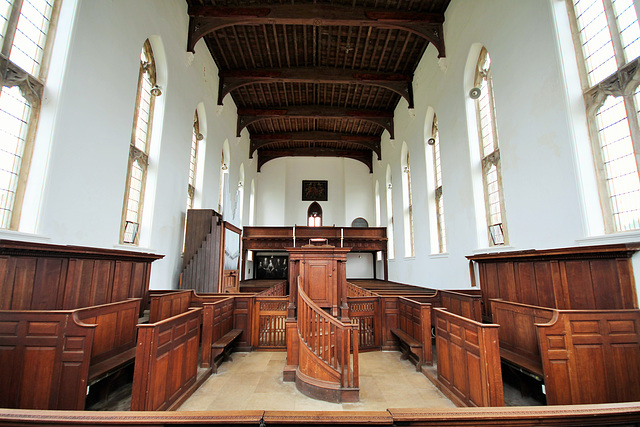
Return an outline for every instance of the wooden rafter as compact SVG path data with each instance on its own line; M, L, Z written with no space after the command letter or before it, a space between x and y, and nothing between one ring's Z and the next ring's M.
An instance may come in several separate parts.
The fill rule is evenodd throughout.
M304 118L321 119L325 118L362 120L374 123L380 126L389 132L391 139L394 139L394 132L393 111L383 111L315 105L307 106L294 106L285 108L265 109L238 109L237 136L240 136L242 129L251 124L262 120L288 118Z
M361 162L369 168L371 174L373 171L373 165L372 152L370 151L347 150L337 149L315 148L303 148L305 149L275 150L258 150L258 160L257 171L260 172L263 165L269 161L282 157L341 157L350 158Z
M251 26L264 24L328 26L372 27L390 29L399 29L416 34L432 43L438 49L439 57L445 57L445 50L443 32L444 13L432 13L380 10L355 8L337 5L319 4L275 4L266 6L253 6L239 8L229 7L197 6L190 6L188 11L190 18L187 50L193 53L196 42L206 35L224 27L243 25Z
M252 135L251 140L249 157L253 159L253 153L258 150L267 145L279 142L292 142L296 141L319 142L335 142L355 145L375 152L379 161L381 158L381 136L368 136L334 132L316 131L310 132L296 132Z
M409 108L413 108L412 75L399 73L365 72L329 67L303 67L299 68L287 68L247 70L220 71L219 80L218 105L222 105L223 98L234 90L247 85L265 83L316 83L361 84L379 86L397 93L408 101Z

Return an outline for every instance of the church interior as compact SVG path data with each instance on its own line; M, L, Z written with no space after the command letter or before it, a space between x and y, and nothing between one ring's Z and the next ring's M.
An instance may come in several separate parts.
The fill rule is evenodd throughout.
M640 0L0 0L0 425L253 425L636 425L640 424L640 173ZM280 404L269 408L250 393L257 392Z

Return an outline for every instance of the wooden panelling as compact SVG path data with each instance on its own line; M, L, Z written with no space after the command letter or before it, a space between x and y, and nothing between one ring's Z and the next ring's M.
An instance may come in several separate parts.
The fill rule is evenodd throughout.
M573 311L557 310L549 323L538 325L538 329L548 404L585 404L636 401L640 400L640 310L613 310Z
M6 408L50 409L83 410L95 325L82 324L72 311L49 312L41 311L1 311L0 316L0 406Z
M498 300L491 300L492 310L494 322L500 326L499 331L500 353L503 358L539 376L543 374L536 324L549 322L553 316L554 310L546 308Z
M635 309L638 305L632 267L630 258L640 247L636 245L609 245L598 246L496 253L476 255L466 257L473 263L477 264L478 275L483 293L484 308L487 316L491 315L490 299L498 299L551 308L564 309Z
M65 310L104 304L134 298L141 298L146 301L151 263L163 257L158 255L127 251L42 244L14 241L0 240L0 308L16 310Z
M190 307L193 291L189 290L173 292L160 295L152 295L150 298L149 323L155 323L185 312Z
M457 403L466 406L503 406L504 402L498 340L498 325L479 323L448 312L443 309L433 309L436 313L436 326L437 364L438 380L444 392Z
M200 317L202 313L202 308L193 308L187 312L153 324L138 324L138 341L132 393L131 410L166 410L185 395L196 384L198 365L198 355L200 332Z
M233 329L242 329L243 333L236 341L236 346L238 351L251 351L252 335L252 320L253 296L248 296L236 295L232 298L234 299L233 318Z

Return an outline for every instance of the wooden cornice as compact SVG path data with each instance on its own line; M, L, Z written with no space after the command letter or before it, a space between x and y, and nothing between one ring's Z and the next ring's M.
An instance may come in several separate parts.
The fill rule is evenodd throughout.
M232 7L190 6L188 12L190 18L187 50L192 53L198 40L208 34L224 27L240 25L260 25L265 24L288 25L336 26L360 26L391 29L398 29L410 32L422 37L434 45L438 49L439 57L445 57L445 49L443 33L444 14L366 9L345 6L324 4L275 4L261 6L236 8Z
M312 141L325 142L332 142L347 143L357 145L375 152L379 161L381 158L381 136L356 135L345 133L318 131L310 131L308 132L295 132L251 135L250 152L248 157L253 158L253 153L257 150L267 145L278 142Z
M308 106L295 106L283 108L263 109L238 109L237 136L239 137L243 129L250 124L263 120L271 119L292 118L316 118L345 119L362 120L374 123L382 127L389 132L391 139L394 139L394 129L393 112L339 107L310 105Z
M408 74L373 72L366 72L330 67L301 67L297 68L283 68L248 70L219 71L218 105L222 105L224 97L234 90L247 85L271 83L305 83L354 84L360 84L378 86L393 91L407 100L410 109L414 107L412 85L413 76Z
M275 150L258 150L258 160L257 171L260 172L263 165L269 161L282 157L344 157L353 159L361 162L369 168L371 174L373 171L372 151L345 150L337 149L313 148L301 148L299 149Z

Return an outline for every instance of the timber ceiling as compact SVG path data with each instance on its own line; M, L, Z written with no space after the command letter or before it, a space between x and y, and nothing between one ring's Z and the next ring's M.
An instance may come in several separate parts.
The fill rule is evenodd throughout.
M433 43L441 57L445 56L443 30L444 14L450 0L287 0L187 0L190 19L188 49L192 51L197 41L203 38L220 70L219 106L227 96L231 96L238 108L237 134L246 128L250 135L250 157L258 155L258 172L266 161L285 156L324 156L352 158L362 162L372 170L373 159L381 159L381 135L386 130L394 138L393 112L402 97L413 107L412 81L414 72L429 43Z

